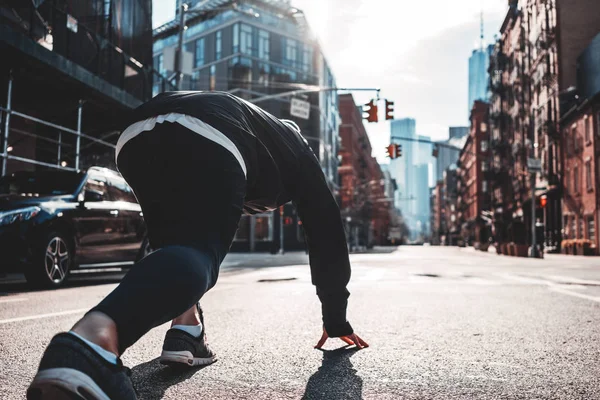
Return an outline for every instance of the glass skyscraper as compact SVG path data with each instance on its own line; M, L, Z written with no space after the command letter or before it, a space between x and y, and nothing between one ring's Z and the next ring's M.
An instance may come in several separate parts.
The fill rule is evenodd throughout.
M411 233L411 239L416 239L421 235L428 235L430 213L429 200L429 167L432 163L432 149L429 137L416 134L416 119L407 118L391 121L391 142L402 144L402 156L390 162L390 173L396 181L398 188L395 195L395 203L397 208L401 210L402 214ZM408 140L395 139L404 138Z
M488 102L488 77L489 59L493 48L493 44L486 47L482 46L482 47L474 50L469 60L469 73L468 108L468 115L469 117L475 101L478 100Z

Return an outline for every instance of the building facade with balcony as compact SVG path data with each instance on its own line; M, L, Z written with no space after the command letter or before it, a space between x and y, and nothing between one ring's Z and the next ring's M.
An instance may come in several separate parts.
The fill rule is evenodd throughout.
M339 202L343 220L345 221L349 244L351 248L369 247L386 244L388 238L390 219L389 213L393 208L393 197L386 197L386 184L381 168L372 154L372 148L364 125L361 110L356 106L352 94L344 94L339 96L339 102L341 118L340 134L341 138L341 146L340 153L341 163L338 169L340 177Z
M496 245L513 242L525 245L522 233L528 231L530 225L526 224L526 216L530 214L531 207L525 207L526 201L531 197L527 172L527 158L532 141L529 130L529 93L525 68L527 62L525 48L525 36L521 12L516 3L511 3L508 11L500 30L500 36L495 45L490 60L490 87L491 91L490 110L491 145L492 155L490 169L491 198L493 210L493 234Z
M193 60L191 74L184 75L180 89L226 91L252 102L279 118L291 119L297 123L319 159L330 188L338 196L338 154L340 147L339 129L340 121L337 92L327 90L299 95L301 99L310 102L310 111L307 120L290 115L290 96L260 101L260 97L311 87L335 88L336 81L324 55L301 10L292 7L288 0L252 0L241 2L222 0L192 1L185 15L185 29L183 35L183 48ZM234 242L233 250L276 252L280 247L280 212L276 212L255 216L244 216ZM173 71L166 69L172 64L169 55L178 44L179 16L154 30L154 66L163 74L173 77ZM284 240L283 247L287 249L304 249L304 236L293 206L285 205L283 218ZM164 90L162 82L155 82L154 95Z
M532 194L528 182L527 157L541 159L542 171L537 177L534 201L538 203L541 195L548 199L543 209L538 207L535 217L544 224L545 246L551 251L559 251L562 238L562 203L565 178L561 156L564 152L559 124L560 118L565 112L560 100L561 96L577 84L577 57L600 30L600 3L593 0L510 0L508 12L501 29L501 36L495 46L490 65L492 94L491 111L493 128L492 143L498 157L494 157L493 166L500 174L494 180L495 227L497 232L497 241L514 241L514 232L526 230L527 236L531 237L530 227ZM504 171L504 165L513 166L508 171Z
M152 78L152 4L151 0L128 0L118 1L96 0L67 1L63 0L24 2L11 0L0 3L0 83L2 138L9 138L0 146L1 173L5 174L20 170L32 170L48 168L75 170L94 165L114 167L114 145L122 128L121 123L131 110L152 97Z
M442 237L446 229L445 224L445 207L444 184L441 180L436 183L435 187L431 188L431 243L435 245L443 244Z
M444 221L442 223L441 240L442 244L452 246L459 244L460 236L460 224L458 206L458 192L459 188L458 177L458 170L455 164L445 170L442 181L443 186L442 190L443 196L443 202L441 206L446 210L443 214Z
M565 106L565 113L561 119L562 145L562 154L564 173L564 190L562 206L563 218L563 239L575 239L587 244L589 254L599 254L600 238L597 225L600 221L600 196L598 192L600 185L600 35L599 33L578 59L577 97L569 104L562 102Z
M465 145L460 153L457 172L459 181L457 189L457 198L458 218L461 224L461 234L463 242L477 246L487 246L490 234L490 229L482 218L482 211L490 210L490 197L489 192L490 188L488 178L490 153L489 144L489 106L486 102L476 101L471 112L471 129Z

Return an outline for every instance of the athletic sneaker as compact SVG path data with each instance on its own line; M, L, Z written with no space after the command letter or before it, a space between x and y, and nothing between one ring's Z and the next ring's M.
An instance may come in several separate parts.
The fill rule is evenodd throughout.
M209 347L206 339L205 328L202 311L199 305L198 309L200 316L200 320L202 324L202 331L200 336L196 337L180 329L170 329L167 331L160 359L161 364L173 366L178 366L182 365L195 366L207 365L216 361L216 355Z
M66 333L62 333L55 336L47 348L41 360L38 372L27 391L27 400L135 400L137 397L130 378L131 371L122 365L120 358L116 364L111 363L94 351L91 347L76 336Z

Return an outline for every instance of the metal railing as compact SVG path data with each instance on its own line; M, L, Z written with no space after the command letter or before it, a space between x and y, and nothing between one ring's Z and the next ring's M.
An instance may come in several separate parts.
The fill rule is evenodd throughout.
M2 160L2 176L7 175L7 164L9 160L12 160L45 167L77 171L80 169L81 153L81 140L85 139L97 144L113 149L117 146L109 142L83 133L81 128L83 115L83 101L79 101L77 116L77 129L73 129L22 113L12 109L12 98L13 94L12 85L13 80L11 75L8 82L7 103L7 107L0 107L0 116L4 122L2 130L2 153L0 153ZM57 152L56 163L47 162L25 157L10 154L14 150L10 144L11 132L19 134L23 136L39 138L44 141L57 144ZM29 121L47 128L51 128L58 131L58 141L44 136L14 128L11 128L11 119L15 117ZM72 147L71 145L63 141L63 133L75 136L75 146L74 167L69 167L63 160L64 156L63 149Z

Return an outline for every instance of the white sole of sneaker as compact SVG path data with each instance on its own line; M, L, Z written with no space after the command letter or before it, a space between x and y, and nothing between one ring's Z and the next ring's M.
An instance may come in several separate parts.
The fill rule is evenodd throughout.
M53 368L38 372L27 391L27 400L70 400L74 399L91 400L111 400L98 385L87 375L80 371L69 368Z
M174 364L172 363L182 364L190 366L197 366L208 365L213 363L217 360L216 356L209 358L197 358L193 357L192 353L188 351L162 351L160 362L163 364Z

